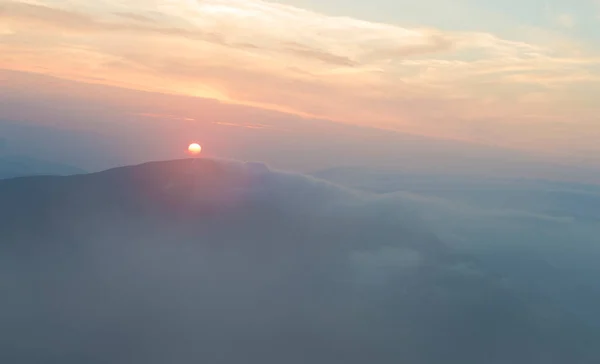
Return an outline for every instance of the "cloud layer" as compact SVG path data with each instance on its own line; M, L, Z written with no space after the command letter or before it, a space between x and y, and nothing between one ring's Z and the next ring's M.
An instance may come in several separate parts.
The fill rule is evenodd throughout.
M537 296L546 301L551 301L578 316L586 322L600 327L600 315L597 308L600 304L600 291L593 282L599 273L597 262L600 257L600 248L597 243L600 232L600 188L596 185L587 185L539 180L474 178L442 175L425 175L355 168L333 168L316 174L330 181L363 190L384 193L382 198L395 199L405 207L411 206L427 224L446 244L475 256L485 267L498 273L527 296Z
M0 303L0 357L4 362L33 363L41 361L104 363L108 362L181 363L195 362L332 363L396 363L406 361L413 364L502 362L521 363L595 363L594 341L597 334L550 304L524 299L470 258L455 253L431 234L410 209L392 199L370 197L329 183L297 175L272 171L262 164L201 160L184 160L117 169L97 174L66 177L39 177L0 181L2 254L0 260L0 281L5 297Z
M325 15L290 6L255 0L247 1L236 0L101 2L65 2L56 0L37 2L4 2L0 11L0 67L46 73L68 78L147 90L181 93L343 121L446 137L489 142L520 148L540 150L578 145L577 155L595 152L598 134L596 105L589 96L598 92L600 58L593 48L561 35L533 29L524 30L520 40L506 39L490 33L442 30L429 27L407 27Z

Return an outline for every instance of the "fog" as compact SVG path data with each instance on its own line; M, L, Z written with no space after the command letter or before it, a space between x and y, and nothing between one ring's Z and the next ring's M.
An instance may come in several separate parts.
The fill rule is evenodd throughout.
M476 257L487 270L499 274L523 295L559 305L588 323L600 327L600 290L595 282L600 271L597 263L600 259L600 248L598 244L600 233L600 186L541 180L513 179L486 179L460 176L436 175L424 175L359 168L334 168L314 173L319 177L360 190L376 193L383 199L395 200L406 208L412 208L432 232L454 249Z
M0 239L3 251L0 257L0 283L4 295L0 305L0 360L9 363L308 363L528 363L595 363L599 356L594 344L599 338L597 329L554 302L529 297L475 255L449 241L436 221L422 213L429 200L404 194L378 195L362 192L303 175L280 172L259 163L200 159L153 163L92 174L66 177L30 177L0 181ZM464 209L456 220L473 213ZM431 205L426 210L446 212ZM494 218L478 217L489 222Z

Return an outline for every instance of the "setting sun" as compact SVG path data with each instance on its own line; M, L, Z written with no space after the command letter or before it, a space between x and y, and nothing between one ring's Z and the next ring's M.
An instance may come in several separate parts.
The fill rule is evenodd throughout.
M202 149L201 146L197 143L193 143L188 146L188 153L194 155L196 155L200 153Z

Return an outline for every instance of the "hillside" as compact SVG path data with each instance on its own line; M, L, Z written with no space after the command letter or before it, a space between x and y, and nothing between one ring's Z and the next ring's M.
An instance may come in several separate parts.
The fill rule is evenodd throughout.
M200 159L156 162L82 175L28 177L0 180L0 282L4 291L0 307L0 361L8 363L328 363L370 363L453 364L508 363L523 364L596 363L598 334L559 310L523 299L470 258L454 253L406 208L392 200L370 196L313 178L274 171L261 164Z

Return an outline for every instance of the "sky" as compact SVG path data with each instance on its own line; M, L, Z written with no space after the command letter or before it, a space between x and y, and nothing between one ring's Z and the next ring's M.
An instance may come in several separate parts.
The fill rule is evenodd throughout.
M298 362L332 363L331 356L344 355L343 362L397 362L402 355L412 363L480 363L491 358L513 363L556 362L596 363L600 325L598 275L600 220L600 42L600 2L593 0L550 1L482 0L272 0L0 0L0 169L9 167L9 176L38 167L36 174L100 172L61 178L55 176L0 180L0 228L6 252L0 255L0 285L8 291L0 307L0 362L34 362L41 356L61 362L198 362L198 337L221 362L289 362L290 352ZM189 161L184 151L190 142L202 143L202 158ZM106 169L157 160L163 161L102 171ZM272 357L256 359L259 351ZM82 242L72 251L70 242Z
M600 136L599 107L595 96L600 90L600 4L592 0L564 1L456 1L426 0L417 2L401 0L348 1L284 0L273 2L253 0L189 0L81 1L50 0L46 1L3 1L0 5L0 69L35 73L64 79L122 87L130 89L213 99L229 104L245 105L294 115L442 139L449 139L519 150L577 164L600 166L597 140ZM11 79L0 77L0 86L18 87Z

